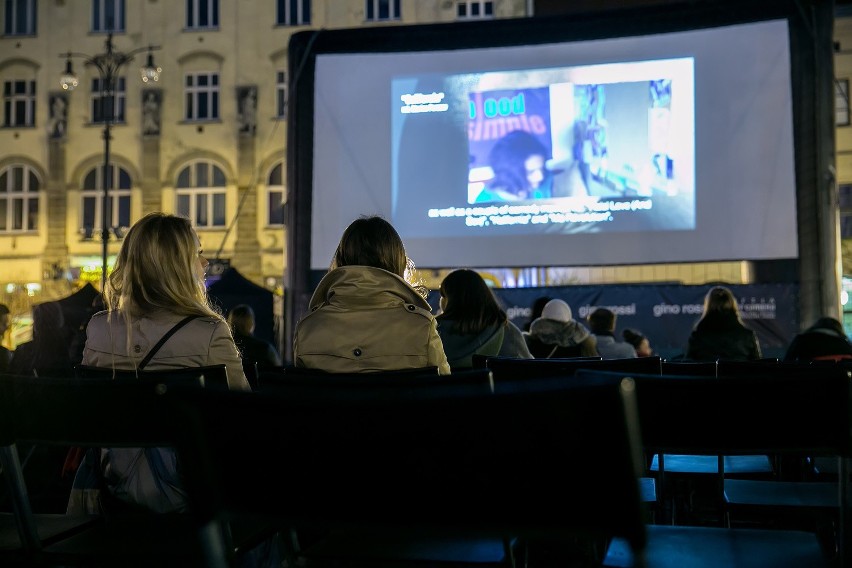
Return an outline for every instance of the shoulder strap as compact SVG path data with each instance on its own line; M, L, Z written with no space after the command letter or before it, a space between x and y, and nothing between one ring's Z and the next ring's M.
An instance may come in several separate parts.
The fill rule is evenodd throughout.
M176 324L162 336L160 340L151 348L143 360L137 365L137 370L142 370L150 361L153 357L166 342L173 335L184 326L191 321L199 317L198 315L191 315L183 319Z

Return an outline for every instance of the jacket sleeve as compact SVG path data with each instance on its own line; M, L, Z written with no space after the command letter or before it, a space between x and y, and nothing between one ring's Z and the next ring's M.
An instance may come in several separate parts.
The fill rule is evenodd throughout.
M241 359L229 330L225 322L218 322L215 327L211 338L208 355L208 364L213 365L226 364L228 379L229 390L242 390L249 391L251 388L245 376Z
M437 366L439 375L447 375L451 373L450 367L444 351L443 345L437 330L437 323L433 318L429 333L430 333L428 349L428 356L429 366Z
M526 359L532 359L533 357L527 345L525 338L522 333L512 322L507 320L505 326L506 326L504 339L498 356L514 357Z

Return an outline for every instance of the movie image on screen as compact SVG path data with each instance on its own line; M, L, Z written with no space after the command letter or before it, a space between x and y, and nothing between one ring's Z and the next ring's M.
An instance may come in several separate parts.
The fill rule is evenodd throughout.
M468 227L511 233L513 227L563 233L645 229L690 230L695 226L694 106L693 59L680 59L444 76L395 78L391 100L398 106L391 122L399 144L394 149L397 175L394 180L395 219L400 219L407 228L443 219L442 232ZM449 186L434 177L435 165L429 158L429 147L441 149L445 168L448 161L456 163L457 183ZM465 148L457 156L446 152L446 148ZM402 211L412 211L421 218L410 218ZM440 91L423 89L440 85Z

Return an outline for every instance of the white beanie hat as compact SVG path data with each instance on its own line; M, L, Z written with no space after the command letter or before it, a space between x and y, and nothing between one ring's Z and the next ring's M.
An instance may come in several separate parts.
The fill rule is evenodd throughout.
M572 312L570 306L564 301L560 299L555 299L548 302L544 307L541 316L542 318L554 320L561 322L568 322L572 321Z

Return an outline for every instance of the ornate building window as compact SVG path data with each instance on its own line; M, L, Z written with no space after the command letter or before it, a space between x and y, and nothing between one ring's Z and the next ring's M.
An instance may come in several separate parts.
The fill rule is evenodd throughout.
M185 81L185 119L191 121L214 120L219 118L219 73L200 72L202 73L187 73Z
M374 21L397 20L401 18L400 0L366 0L365 11L365 21Z
M287 26L310 25L311 5L310 0L276 0L276 24Z
M21 232L32 232L38 230L39 199L40 181L33 169L28 166L20 164L13 164L0 170L0 232L6 233Z
M493 0L457 0L457 19L461 20L472 19L481 19L493 17Z
M102 227L104 200L104 193L103 189L106 170L102 164L90 170L85 176L82 186L81 211L81 231L86 239L99 235ZM107 201L107 218L109 222L109 228L120 238L130 226L131 190L132 183L129 173L124 169L114 164L110 164L110 177L109 197Z
M32 80L11 80L3 82L3 105L4 127L31 127L35 125L35 113L36 83Z
M283 181L283 162L279 162L271 170L267 180L267 225L272 226L283 226L285 222L284 213L284 206L286 198L286 192Z
M4 35L10 36L29 35L36 35L37 4L36 0L4 0Z
M178 175L176 186L177 200L177 214L189 218L195 227L204 228L223 227L226 223L226 181L224 173L218 166L211 162L205 161L197 161L183 168Z
M219 4L218 0L186 0L186 29L193 30L218 28L219 24Z
M125 0L92 0L92 10L91 31L96 33L111 32L125 32Z
M103 92L103 81L99 78L93 78L91 85L91 123L104 123L110 114L113 123L125 123L126 91L126 82L125 77L116 77L113 93Z

